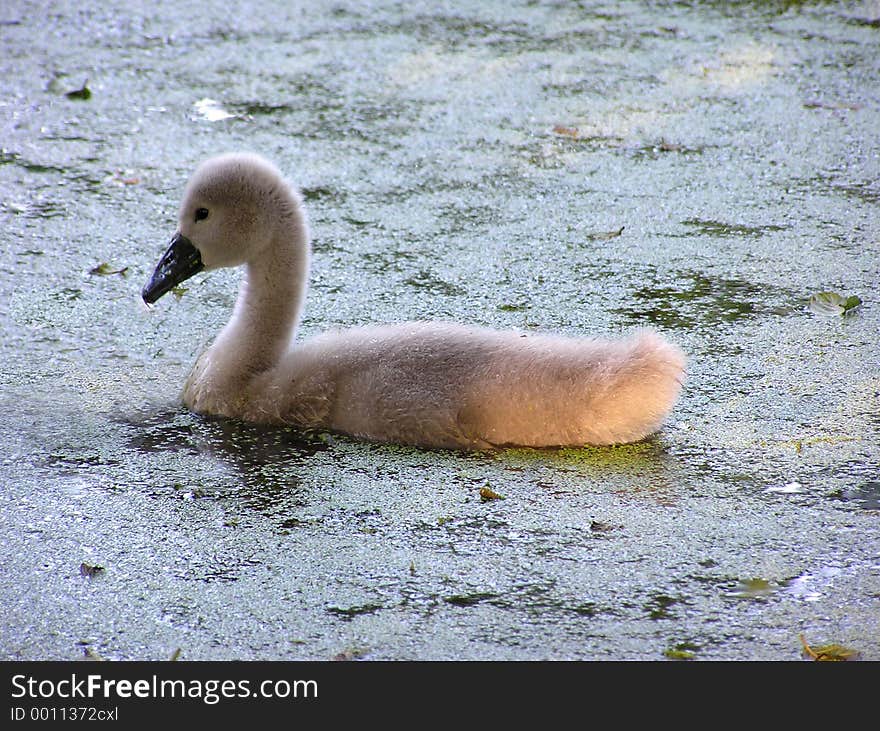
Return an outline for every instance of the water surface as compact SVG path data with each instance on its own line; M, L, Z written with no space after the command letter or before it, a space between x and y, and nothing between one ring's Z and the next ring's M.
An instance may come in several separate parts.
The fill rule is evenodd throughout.
M880 11L873 3L445 3L202 3L198 17L176 3L12 2L0 9L0 408L0 558L0 656L9 659L167 659L179 648L183 659L663 659L667 650L686 647L699 659L797 659L801 632L812 644L841 643L880 660L878 245L880 238ZM179 405L180 387L195 356L228 317L238 279L231 271L200 276L147 312L138 292L173 232L179 195L192 168L207 155L234 148L269 155L304 191L314 232L315 260L303 331L421 317L572 334L620 333L650 325L682 345L690 359L687 385L664 431L647 442L620 448L463 454L378 445L195 417ZM805 307L811 293L828 290L861 296L863 307L846 317L818 317ZM485 485L505 500L481 501ZM81 563L104 568L84 577Z

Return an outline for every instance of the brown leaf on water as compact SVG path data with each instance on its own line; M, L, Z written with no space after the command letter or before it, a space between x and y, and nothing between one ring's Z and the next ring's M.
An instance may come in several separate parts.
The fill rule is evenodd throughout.
M861 109L863 106L857 103L833 102L826 102L819 100L813 100L804 102L803 107L809 109L847 110L856 111Z
M133 170L127 169L123 170L118 168L113 174L111 178L113 183L124 186L129 186L141 184L141 178L137 176Z
M506 498L493 490L487 485L480 489L480 496L482 501L497 500L502 500Z
M89 274L102 276L119 275L125 276L125 275L129 267L125 267L118 269L113 269L107 262L102 262L102 263L92 268L89 272Z
M625 227L621 226L619 229L611 231L591 233L587 235L587 239L595 241L601 241L610 240L621 236Z
M570 127L559 125L553 127L553 133L560 135L577 139L580 135L579 130L575 127Z
M859 659L861 654L860 651L837 644L832 644L810 647L802 633L799 637L803 647L803 653L804 657L816 661L850 661Z
M605 522L593 520L590 525L590 530L594 532L608 532L620 527Z
M337 653L332 659L337 662L341 661L344 662L358 659L368 652L368 648L355 646L344 649L342 652Z
M104 571L104 567L97 565L93 565L83 562L80 566L80 573L82 576L86 576L90 578L96 576Z

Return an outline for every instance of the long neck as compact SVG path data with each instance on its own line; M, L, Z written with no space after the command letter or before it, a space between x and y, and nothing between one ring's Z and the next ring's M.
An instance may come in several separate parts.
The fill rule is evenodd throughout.
M246 378L266 370L274 365L289 347L298 325L307 288L310 254L307 225L297 210L284 228L278 230L267 247L258 259L247 264L232 318L218 336L212 349L220 351L228 359L226 364L237 376Z

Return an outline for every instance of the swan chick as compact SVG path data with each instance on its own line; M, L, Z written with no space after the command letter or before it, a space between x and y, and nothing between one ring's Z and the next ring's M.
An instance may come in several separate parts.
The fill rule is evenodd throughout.
M660 429L680 392L685 364L683 351L651 330L640 330L623 339L582 338L508 331L444 322L419 321L330 331L304 340L295 338L307 289L311 252L310 235L302 198L272 163L255 154L229 153L204 160L187 183L179 211L178 228L141 295L149 306L182 281L203 270L244 266L244 275L230 320L196 362L183 388L183 401L193 412L254 422L345 433L365 440L444 448L485 449L512 446L549 447L617 444L641 440Z

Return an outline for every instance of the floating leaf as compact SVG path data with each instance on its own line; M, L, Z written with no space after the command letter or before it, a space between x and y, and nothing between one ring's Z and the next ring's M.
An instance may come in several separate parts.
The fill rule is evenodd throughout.
M93 275L106 276L118 274L124 276L129 268L127 266L120 269L113 269L107 262L103 262L90 270L89 273Z
M861 299L855 295L850 295L843 303L844 313L848 312L854 309L862 304Z
M833 316L844 315L861 305L861 301L859 297L854 295L844 298L836 292L820 292L811 295L809 302L809 310L816 314L827 316Z
M679 660L690 660L695 657L695 653L690 650L674 648L668 648L663 653L668 659Z
M811 100L813 101L808 101L803 104L804 108L811 109L825 109L837 111L838 110L848 110L857 111L861 109L863 106L857 103L837 102L827 102L819 100Z
M88 80L85 80L81 88L66 93L65 96L70 99L77 100L87 100L91 98L92 94L91 90L87 87Z
M604 232L599 232L588 234L587 239L595 241L602 241L614 239L622 235L625 227L623 226L616 230Z
M119 185L128 186L137 185L141 182L140 178L136 176L132 170L117 170L110 178L113 182Z
M608 532L614 530L616 526L605 522L593 520L590 525L590 530L594 532Z
M559 125L553 126L553 132L556 134L573 138L578 138L580 134L578 129L574 127L570 127Z
M104 567L97 565L93 565L83 562L85 563L81 563L80 569L80 573L82 576L93 577L99 574L104 571Z
M503 495L498 494L487 485L480 489L480 496L482 501L496 500L501 499L505 499Z
M803 646L803 655L815 661L847 661L859 659L861 653L857 650L837 644L833 644L811 647L807 642L802 633L799 637Z
M354 660L366 654L369 650L365 647L354 646L345 649L333 657L333 661L349 661Z

